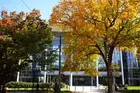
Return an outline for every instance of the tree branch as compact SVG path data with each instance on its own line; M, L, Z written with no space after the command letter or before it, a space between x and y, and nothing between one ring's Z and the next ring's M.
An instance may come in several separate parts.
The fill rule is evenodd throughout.
M101 49L97 43L96 42L95 48L96 46L102 56L106 64L107 64L107 60Z

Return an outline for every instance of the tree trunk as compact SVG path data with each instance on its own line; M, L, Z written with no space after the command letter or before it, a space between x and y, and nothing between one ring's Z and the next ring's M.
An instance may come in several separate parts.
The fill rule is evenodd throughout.
M113 76L111 66L110 64L107 69L107 73L108 83L108 93L113 93L113 86L112 88L113 84Z
M3 85L2 86L0 90L0 93L7 93L5 88L5 84Z

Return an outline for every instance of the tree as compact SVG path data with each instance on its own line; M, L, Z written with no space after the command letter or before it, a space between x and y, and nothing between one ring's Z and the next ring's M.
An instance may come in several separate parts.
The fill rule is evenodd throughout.
M54 49L50 47L48 48L47 48L43 51L40 52L40 53L33 55L33 60L32 61L37 63L39 63L37 64L41 66L41 70L45 70L45 66L46 66L50 67L48 69L48 71L53 71L54 67L54 63L55 63L57 59L58 61L58 58L57 49Z
M139 41L140 43L140 24L139 26L140 20L139 15L140 5L140 1L138 0L62 0L58 5L54 7L53 12L51 16L50 23L52 25L57 26L66 31L68 31L64 41L65 46L64 47L64 53L66 57L66 61L65 64L70 64L68 65L77 70L78 70L82 68L81 66L86 66L83 64L88 64L88 61L84 61L87 59L95 55L101 55L106 65L107 70L108 86L108 93L112 93L113 91L112 86L113 82L112 77L112 73L113 71L111 67L112 63L112 56L113 52L116 47L124 49L129 49L131 50L135 48L135 49L139 50L140 48Z
M44 75L46 76L46 71L51 72L53 72L55 67L55 63L57 59L58 61L58 58L57 49L53 49L53 48L49 46L48 48L47 48L43 51L38 54L36 54L33 58L33 62L37 63L39 63L37 64L41 66L41 70L45 71ZM47 77L48 79L48 74Z
M39 53L44 50L44 46L47 44L48 46L51 45L52 39L53 41L53 36L51 30L46 23L46 21L41 19L40 16L41 16L39 10L33 9L30 13L26 13L26 15L24 12L16 13L15 11L13 12L8 13L8 12L4 10L3 9L1 13L0 24L0 88L0 93L4 93L1 91L3 91L6 83L10 81L12 74L13 74L17 71L21 70L22 69L28 65L27 59L32 55ZM19 60L21 60L20 63L19 65Z

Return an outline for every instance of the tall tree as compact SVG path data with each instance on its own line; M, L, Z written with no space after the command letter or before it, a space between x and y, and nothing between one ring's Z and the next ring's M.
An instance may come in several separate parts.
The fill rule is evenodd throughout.
M54 70L54 65L56 61L57 59L58 61L58 58L57 49L52 49L54 48L51 47L47 48L43 51L38 54L35 55L33 59L34 62L39 63L37 64L41 66L41 70L50 71L50 72Z
M64 53L66 57L66 61L65 64L71 66L71 69L78 69L78 70L82 68L81 66L87 67L85 65L85 64L89 64L89 62L84 60L86 60L95 55L101 55L106 65L107 70L108 84L108 93L112 93L113 91L112 87L113 81L112 79L113 75L113 70L111 66L112 64L112 55L115 47L128 48L126 49L137 47L138 51L140 46L139 44L140 42L140 17L139 19L140 1L138 0L62 0L58 5L54 7L53 12L51 16L50 23L52 25L58 26L66 31L68 31L68 33L65 38L64 43L65 44L64 49Z
M30 56L39 53L44 50L44 46L47 44L48 45L50 45L53 39L53 36L51 30L46 23L46 21L41 19L40 16L41 16L39 10L33 9L30 13L26 13L26 15L24 12L16 13L15 11L13 12L8 13L8 12L4 10L1 12L0 25L0 84L1 88L0 89L0 93L4 93L2 92L6 83L11 79L10 77L17 71L18 71L23 68L27 65L27 61L26 61L29 57ZM21 60L20 63L19 65L19 60Z

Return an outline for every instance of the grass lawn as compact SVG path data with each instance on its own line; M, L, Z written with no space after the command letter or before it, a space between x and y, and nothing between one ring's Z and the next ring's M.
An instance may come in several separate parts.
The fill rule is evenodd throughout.
M128 85L127 90L121 89L118 91L121 93L140 93L140 86L129 86Z
M140 86L128 86L127 89L130 90L140 90Z
M8 88L8 90L32 90L34 89L32 88ZM67 88L61 88L61 91L69 91L69 89ZM46 90L46 88L41 89L43 88L39 88L39 90ZM35 88L34 88L35 91L37 89ZM53 90L52 88L51 90Z
M140 90L119 90L120 93L140 93Z
M33 89L31 88L8 88L8 91L32 91ZM67 88L61 88L61 93L73 93ZM46 89L45 88L41 89L43 88L39 88L39 91L46 91ZM54 93L52 88L51 90L50 88L49 93ZM36 88L35 89L34 87L34 91L36 91Z

